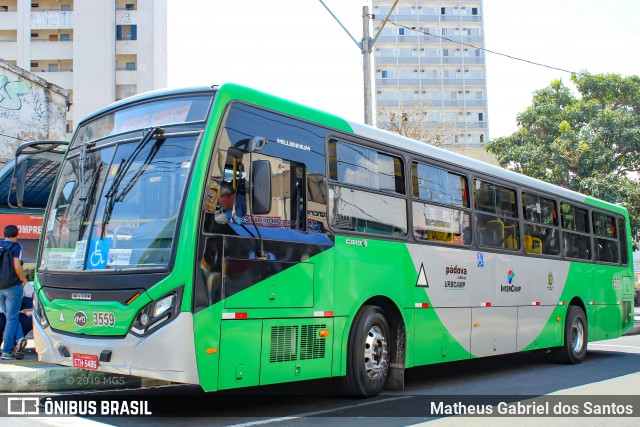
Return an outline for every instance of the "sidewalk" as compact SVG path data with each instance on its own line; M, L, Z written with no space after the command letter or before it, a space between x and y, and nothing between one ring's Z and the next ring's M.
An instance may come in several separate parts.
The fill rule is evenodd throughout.
M24 360L0 360L0 393L29 392L47 392L81 390L97 390L131 388L137 388L169 384L168 382L130 376L91 371L52 364L39 362L34 349L33 341L29 340Z

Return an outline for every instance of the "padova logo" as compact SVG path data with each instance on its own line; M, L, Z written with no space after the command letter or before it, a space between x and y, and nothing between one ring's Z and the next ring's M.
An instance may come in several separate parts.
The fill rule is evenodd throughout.
M86 313L82 311L79 311L74 314L74 323L79 327L85 327L87 324L87 317Z

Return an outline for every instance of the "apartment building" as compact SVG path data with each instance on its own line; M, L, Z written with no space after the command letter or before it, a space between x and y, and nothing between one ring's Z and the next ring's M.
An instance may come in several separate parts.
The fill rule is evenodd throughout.
M88 114L115 101L138 93L167 86L167 0L0 0L0 58L5 60L69 91L69 96L72 106L67 116L66 130L70 134L78 122Z
M482 0L400 0L373 48L377 126L388 129L411 128L413 133L406 136L423 135L419 139L448 148L482 148L488 140L487 92L486 83ZM373 0L371 13L375 14L374 35L396 0Z

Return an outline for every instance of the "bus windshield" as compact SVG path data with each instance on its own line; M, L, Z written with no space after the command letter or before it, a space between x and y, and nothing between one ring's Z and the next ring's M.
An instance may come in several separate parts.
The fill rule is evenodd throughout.
M85 143L65 160L52 199L51 208L45 223L45 233L39 267L40 271L69 270L113 270L147 268L168 269L179 223L178 218L200 131L176 132L156 127L135 133L136 138L132 138L130 133L115 141L101 144ZM80 128L76 135L87 135Z

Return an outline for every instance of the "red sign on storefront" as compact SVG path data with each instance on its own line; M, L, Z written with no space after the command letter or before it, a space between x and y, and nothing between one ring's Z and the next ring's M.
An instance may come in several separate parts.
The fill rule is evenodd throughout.
M16 225L19 230L19 239L39 239L42 232L43 222L43 215L23 214L0 214L0 232L1 234L7 225Z

